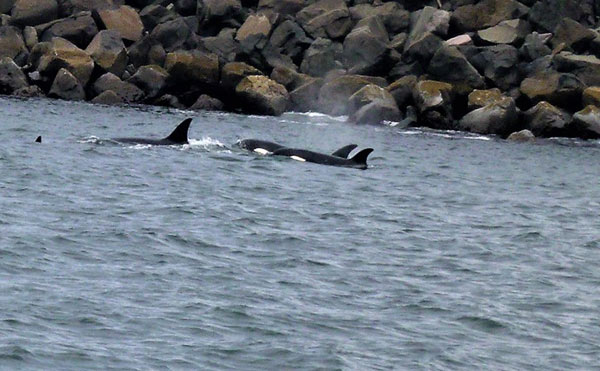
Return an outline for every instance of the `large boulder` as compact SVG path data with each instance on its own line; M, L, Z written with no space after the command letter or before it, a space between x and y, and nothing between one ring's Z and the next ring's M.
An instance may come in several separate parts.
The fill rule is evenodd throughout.
M534 32L526 36L524 42L519 51L521 57L528 61L532 61L545 56L550 55L552 51L546 44L549 38L547 35L541 34L536 33L538 32Z
M468 4L460 7L455 10L452 15L452 23L459 32L475 31L494 26L505 20L515 19L520 18L527 14L529 8L515 0L484 0L473 4Z
M27 79L25 75L22 71L14 62L11 58L7 57L2 57L0 60L0 94L5 95L9 95L18 90L24 88L28 86Z
M132 83L122 81L119 77L109 72L97 79L93 85L93 90L97 95L109 90L115 92L124 102L131 103L141 102L144 99L145 95L143 91Z
M27 53L27 49L19 29L15 27L11 26L0 26L0 58L7 57L14 59L21 54Z
M334 115L344 115L349 113L349 98L360 89L374 82L368 79L364 76L358 75L344 75L325 82L319 92L319 111L322 112ZM385 84L378 84L381 86Z
M516 46L520 46L531 31L531 27L527 21L519 19L514 19L501 22L497 25L477 32L477 37L478 41L488 44L510 44Z
M569 50L580 52L587 50L591 41L595 39L597 35L594 31L569 18L565 17L561 21L557 26L554 32L554 37L550 40L554 49L560 46Z
M108 90L101 93L92 99L91 102L95 104L114 105L120 105L125 103L125 101L118 95L113 91L112 90Z
M203 53L199 51L183 51L179 50L168 54L165 61L165 68L174 80L174 81L189 85L214 85L218 83L219 79L219 61L217 55Z
M289 95L284 86L272 80L265 76L259 75L246 76L236 87L236 93L239 98L242 105L250 112L266 115L273 115L277 116L283 114L286 110L289 104Z
M290 92L290 98L291 104L290 109L297 112L303 112L316 111L319 109L318 100L320 90L324 82L322 78L313 78L302 84Z
M535 135L529 130L525 129L520 131L511 133L507 138L507 140L517 142L530 142L535 141Z
M300 65L304 52L311 44L314 41L307 37L303 29L295 22L291 20L286 20L278 25L273 31L270 38L270 43L284 54L288 56L298 65Z
M505 98L504 97L499 89L493 88L494 89L482 90L475 90L468 95L468 110L471 111L501 100Z
M592 4L593 0L539 0L534 2L528 14L529 21L534 25L536 29L546 32L553 32L564 17L567 17L587 26L592 26L595 21L593 17L594 11Z
M37 26L36 29L41 41L49 41L54 37L60 37L68 40L80 48L85 48L98 32L97 26L90 12L84 12L47 24Z
M450 129L454 129L453 111L452 107L453 91L453 86L447 83L433 80L423 80L415 84L413 92L413 100L417 108L419 117L419 125L432 128L445 130Z
M554 57L554 63L558 71L567 72L571 73L578 77L583 83L589 86L600 85L600 59L592 55L578 55L567 52L562 52Z
M484 77L493 83L494 86L506 91L514 87L518 86L520 79L519 71L516 67L519 61L519 54L517 49L511 45L501 44L501 45L479 48L477 52L468 59L477 70L481 72Z
M395 2L387 2L379 5L365 4L357 4L349 9L352 19L356 21L374 16L380 18L390 34L397 34L408 29L410 25L410 12L406 10L399 4Z
M85 100L85 93L81 84L77 78L66 69L62 68L57 73L51 88L48 94L49 97L72 101L78 101Z
M144 30L144 26L139 15L135 9L126 5L115 9L107 9L99 10L98 13L99 20L106 29L119 31L123 39L132 42L140 40Z
M96 35L85 51L90 55L97 65L107 72L110 72L120 77L123 73L128 63L128 54L119 32L112 30L103 30Z
M235 61L240 51L239 43L234 38L236 33L235 29L226 28L220 31L218 35L199 39L200 46L209 52L216 54L223 63L227 63Z
M385 88L391 94L395 101L398 107L403 110L408 106L413 104L413 91L415 86L417 82L417 77L413 75L406 75L395 81Z
M593 105L597 107L600 107L600 87L598 86L593 86L585 89L582 96L583 104L584 106Z
M174 20L180 17L172 8L167 8L159 4L152 4L145 7L139 12L140 18L146 30L152 30L159 24Z
M542 101L535 106L523 113L523 120L525 127L538 137L553 137L566 135L566 128L569 123L571 118L567 113L545 101Z
M385 72L388 60L389 50L387 45L389 41L389 37L384 25L378 17L371 17L361 20L356 26L346 37L343 43L343 55L344 63L349 73L356 74L379 75Z
M546 101L554 105L568 109L580 106L581 96L583 90L586 86L575 75L566 73L546 72L524 79L520 86L521 93L528 99L531 104L536 104L542 101Z
M58 15L58 4L56 0L17 0L14 5L11 12L11 23L16 25L25 26L33 26L51 21L57 19Z
M60 17L65 17L76 14L80 12L89 11L95 11L105 9L114 8L124 4L125 0L58 0Z
M430 32L425 32L423 34L406 41L404 44L404 55L405 55L412 60L418 61L423 66L427 66L431 59L438 49L444 45L444 41L438 36Z
M296 71L288 68L282 67L278 67L273 69L270 76L271 79L285 86L288 91L293 90L307 82L312 80L315 78L308 75L296 72Z
M270 11L280 14L285 15L293 15L300 11L305 5L305 0L260 0L258 3L258 10L263 13Z
M222 111L224 108L224 104L218 99L205 94L201 94L193 105L188 108L192 110L215 111Z
M385 89L373 84L369 84L352 95L349 99L349 107L351 114L349 121L354 123L363 124L378 124L384 121L390 121L397 122L401 120L402 116L393 96Z
M261 40L269 39L272 29L272 25L268 17L261 15L250 15L245 21L239 29L236 35L235 39L243 45L247 49L252 49Z
M431 60L427 72L434 78L440 81L448 82L454 85L455 91L459 93L468 93L475 89L480 89L486 86L483 78L473 66L469 62L463 54L456 47L444 45L438 49Z
M243 62L231 62L224 65L222 69L221 78L220 84L224 90L230 92L234 91L237 86L245 77L253 75L262 75L263 73L259 70L254 67L247 64Z
M349 10L344 0L320 0L313 4L306 7L296 14L296 18L300 24L308 34L314 38L322 37L323 38L340 39L346 36L350 31L353 25Z
M139 68L136 72L127 82L132 83L144 91L145 95L150 99L155 98L162 94L164 90L167 86L169 75L166 70L159 66L155 65L147 65Z
M408 36L407 44L410 46L418 40L422 39L425 34L431 33L440 37L443 38L447 35L449 27L451 15L448 11L440 10L427 6L420 11L417 16L418 17Z
M176 19L165 22L158 25L154 28L150 34L151 38L159 42L168 53L179 49L188 49L184 47L193 42L190 39L194 37L194 31L185 20L184 18L176 18Z
M582 110L574 114L572 120L570 127L576 136L586 139L600 139L600 108L592 105L588 105Z
M321 77L325 76L329 71L342 68L343 66L341 62L343 51L343 47L340 43L334 42L328 39L317 38L306 51L300 67L301 72L308 74L312 76Z
M518 112L514 100L508 97L501 100L470 112L459 121L459 129L481 134L494 134L502 136L506 136L515 131L518 124Z
M240 0L198 0L197 5L197 16L201 23L203 28L207 28L213 26L225 25L239 27L243 12L242 4Z
M2 14L6 14L10 13L10 12L16 1L17 0L0 0L0 13Z
M85 51L80 49L69 41L58 37L52 39L52 41L39 43L33 48L29 57L29 64L45 78L53 81L56 74L61 68L65 68L75 76L80 82L82 86L86 86L92 74L95 65L93 60Z

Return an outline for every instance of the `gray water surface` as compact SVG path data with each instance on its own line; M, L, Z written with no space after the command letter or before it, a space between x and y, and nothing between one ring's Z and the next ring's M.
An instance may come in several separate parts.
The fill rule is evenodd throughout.
M1 98L0 164L0 369L89 370L165 369L240 370L445 370L450 369L555 370L600 368L600 187L600 144L593 142L551 140L534 144L520 144L469 134L348 125L342 119L318 115L287 114L279 118L163 110L149 107L121 108L46 100L25 101ZM348 143L375 148L366 171L325 166L251 154L232 146L239 138L260 138L329 153ZM125 136L165 136L185 117L194 117L190 132L191 144L183 147L125 146L107 139ZM45 143L32 143L41 134Z

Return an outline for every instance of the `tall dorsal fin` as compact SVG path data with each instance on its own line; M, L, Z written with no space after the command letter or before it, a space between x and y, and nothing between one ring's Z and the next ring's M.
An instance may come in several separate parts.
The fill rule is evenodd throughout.
M350 159L352 161L357 164L364 165L366 169L367 163L367 158L372 151L373 153L373 148L367 148L360 151L354 156Z
M42 137L40 136L38 136L35 141L35 143L42 143Z
M348 156L357 146L356 144L351 144L340 148L333 153L332 152L332 156L346 159Z
M169 136L164 139L172 142L180 144L184 144L188 143L188 131L192 120L191 118L187 118L179 124Z

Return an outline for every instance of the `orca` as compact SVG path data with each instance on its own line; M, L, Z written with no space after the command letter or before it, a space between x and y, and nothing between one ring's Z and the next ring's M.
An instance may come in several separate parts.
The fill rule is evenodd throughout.
M364 170L368 168L367 162L367 158L373 150L372 148L367 148L362 150L357 153L350 159L333 156L303 149L285 148L281 148L272 153L275 156L286 156L298 161L305 162L309 162L326 165L355 168Z
M254 139L244 139L237 142L238 146L249 151L255 152L264 155L271 154L278 150L288 148L280 144L273 142L266 141ZM330 155L346 159L348 156L357 146L356 144L351 144L340 148Z
M35 141L35 143L42 143L42 136L38 136Z
M178 125L173 131L170 135L162 139L136 138L113 138L113 140L120 143L131 144L139 144L162 145L179 145L188 144L188 131L192 120L191 118L187 118Z

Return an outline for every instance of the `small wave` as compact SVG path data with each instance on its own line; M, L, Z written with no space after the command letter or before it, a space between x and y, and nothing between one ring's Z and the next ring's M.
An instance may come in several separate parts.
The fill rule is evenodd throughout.
M478 329L482 331L489 332L493 332L504 329L507 327L500 322L497 321L490 318L481 317L477 316L463 316L459 318L458 317L458 321L467 325Z
M492 137L484 135L458 131L450 130L443 131L423 129L424 130L401 130L396 133L403 135L418 135L439 137L449 139L458 139L477 140L488 141L492 140Z
M77 143L84 143L99 144L103 144L103 142L99 137L93 136L89 136L91 137L87 137L77 141L79 142Z
M189 139L189 144L183 147L191 148L195 148L199 147L205 149L213 148L216 147L222 149L228 148L227 147L227 146L218 140L210 137L204 137L201 139Z
M312 118L324 118L336 121L345 122L347 121L348 117L349 116L332 116L327 114L316 112L290 112L290 114L293 114L307 117Z

